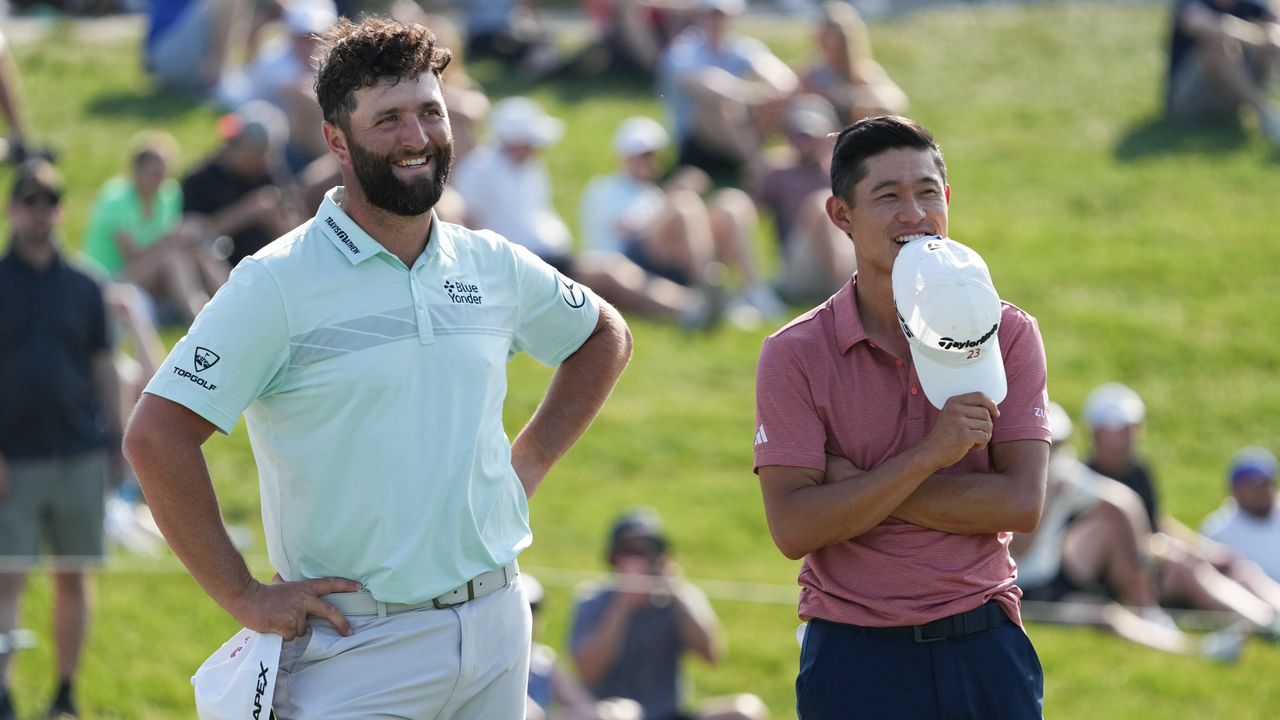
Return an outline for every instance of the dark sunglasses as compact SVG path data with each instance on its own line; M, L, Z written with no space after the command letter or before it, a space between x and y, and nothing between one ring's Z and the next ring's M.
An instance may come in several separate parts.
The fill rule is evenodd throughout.
M61 196L56 194L48 193L36 193L20 198L19 202L23 205L30 208L36 208L40 207L47 208L53 208L58 206L61 200Z

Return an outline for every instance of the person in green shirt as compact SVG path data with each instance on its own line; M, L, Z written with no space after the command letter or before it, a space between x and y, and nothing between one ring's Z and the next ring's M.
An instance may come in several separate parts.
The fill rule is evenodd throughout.
M99 192L89 219L84 244L84 252L115 280L136 284L183 322L190 322L228 276L226 262L214 256L182 223L183 198L180 184L168 174L178 146L170 134L160 131L145 131L134 138L130 155L130 175L110 178Z

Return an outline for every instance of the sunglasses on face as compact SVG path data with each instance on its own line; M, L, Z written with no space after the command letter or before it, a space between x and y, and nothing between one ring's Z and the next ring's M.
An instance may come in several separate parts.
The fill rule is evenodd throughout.
M51 209L56 207L60 204L61 196L47 193L37 193L19 199L19 203L28 208L36 208Z

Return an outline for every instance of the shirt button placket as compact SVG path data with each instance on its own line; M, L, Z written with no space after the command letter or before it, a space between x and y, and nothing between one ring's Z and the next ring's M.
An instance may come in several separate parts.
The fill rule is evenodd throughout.
M415 315L417 323L419 340L422 345L432 344L434 340L433 327L424 297L425 291L414 276L417 273L410 273L409 280Z

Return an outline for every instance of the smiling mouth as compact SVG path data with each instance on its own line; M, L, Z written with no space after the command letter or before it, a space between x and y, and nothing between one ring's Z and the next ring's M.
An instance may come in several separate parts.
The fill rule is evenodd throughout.
M893 239L894 243L900 246L905 245L911 242L928 237L935 236L931 233L913 233L909 234L904 234Z
M418 156L394 161L393 164L398 167L407 169L411 169L423 167L427 165L429 161L429 156Z

